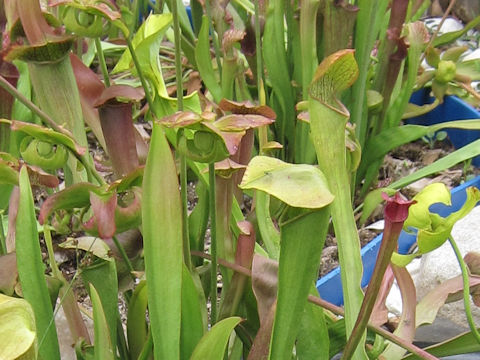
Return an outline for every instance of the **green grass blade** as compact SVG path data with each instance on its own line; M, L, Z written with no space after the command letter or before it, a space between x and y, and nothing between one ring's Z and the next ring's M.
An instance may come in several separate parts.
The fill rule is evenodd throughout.
M105 315L99 295L94 286L90 283L90 297L92 302L93 308L94 332L94 360L113 360L115 359L109 334L109 329Z
M476 130L480 129L480 119L471 119L469 120L460 120L441 123L429 126L417 125L405 125L398 127L390 128L383 131L379 134L371 138L371 140L367 143L361 165L358 173L362 178L367 170L367 167L372 165L375 161L380 160L390 151L404 144L417 140L426 135L447 128L453 128L469 130Z
M201 77L207 88L211 93L216 103L220 102L222 98L222 89L215 75L212 64L212 60L210 54L209 27L208 16L203 16L197 44L195 48L195 57L198 69L201 75Z
M268 75L268 80L272 83L274 101L272 106L277 114L277 119L275 123L277 134L277 140L285 146L285 138L287 138L290 146L294 147L294 140L295 134L294 127L295 115L294 110L295 106L291 83L290 73L288 68L287 57L284 38L285 33L284 24L284 1L279 0L269 2L263 40L263 55L264 61Z
M368 125L368 121L366 107L366 93L365 88L368 81L368 71L371 60L371 52L379 29L379 25L384 16L389 1L385 0L358 0L359 11L357 17L355 36L355 57L357 61L359 69L359 76L352 89L352 99L354 99L351 109L351 121L356 124L356 134L362 147L364 146Z
M177 174L171 151L162 127L155 123L153 129L149 153L144 173L142 211L145 265L149 310L154 347L155 359L179 359L180 353L181 298L183 257L182 242L182 221L181 204Z
M461 162L474 157L480 155L480 140L477 140L455 151L427 166L391 184L389 187L399 189L415 181L425 177L432 174L436 173L449 168Z
M462 354L466 354L480 351L480 345L475 338L472 332L470 331L447 340L441 343L425 348L426 351L433 355L437 357L443 357L457 355ZM422 358L414 354L410 354L402 359L409 360L418 360Z
M59 349L56 330L53 317L53 313L48 290L44 275L45 269L44 265L42 261L41 252L38 236L32 193L26 167L22 167L20 171L20 195L16 225L16 246L17 264L19 276L24 298L28 301L34 310L38 341L39 341L39 353L41 358L51 360L60 359Z
M224 359L225 350L231 333L236 326L243 320L239 317L231 317L223 320L214 325L212 329L202 337L193 354L190 360L220 360Z

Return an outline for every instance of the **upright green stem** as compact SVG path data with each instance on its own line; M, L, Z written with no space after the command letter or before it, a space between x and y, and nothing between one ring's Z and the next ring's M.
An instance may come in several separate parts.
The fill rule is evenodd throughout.
M210 0L206 0L205 3L206 11L209 23L210 32L212 35L212 40L215 52L215 56L220 77L220 81L221 81L222 73L222 66L220 58L220 48L217 35L216 36L215 30L213 26L212 15L211 13Z
M7 254L6 240L4 231L3 222L3 211L0 211L0 255L4 255Z
M63 282L65 282L65 280L55 260L53 247L51 234L49 225L44 225L43 228L45 241L47 248L48 255L51 269L52 269L52 273L54 277Z
M138 358L138 360L146 360L152 357L151 356L151 355L153 347L153 339L151 331L148 332L147 340L145 343L143 348Z
M183 247L184 261L188 269L191 270L192 266L190 251L190 244L188 228L188 214L187 183L187 166L186 157L183 155L181 155L180 160L180 178L181 194L182 208L183 226L182 231Z
M469 272L464 260L458 247L451 234L448 239L454 251L461 269L462 276L463 282L463 296L465 312L469 326L474 337L480 345L480 334L475 324L472 314L470 300Z
M211 255L211 319L211 325L215 324L217 315L217 245L216 222L216 205L215 174L215 170L214 163L209 163L209 199L210 223L211 245L210 249Z
M136 69L143 88L145 92L145 97L149 106L151 112L152 110L153 113L153 100L152 96L150 92L150 89L141 69L141 67L132 42L130 38L131 37L126 36L129 35L124 33L127 43L128 48L132 57L132 60L134 64Z
M2 76L0 74L0 86L25 106L36 115L37 115L44 124L54 129L54 130L70 137L73 137L71 132L67 130L63 127L57 124L52 118L33 103L28 99L13 86Z
M187 165L185 155L180 155L180 179L181 191L182 211L183 223L182 232L184 261L188 269L191 270L192 266L190 251L190 245L188 229L188 213L187 190ZM176 76L177 98L177 111L183 111L183 82L182 75L181 52L181 31L179 22L178 7L177 1L173 0L172 5L173 24L175 44L175 64Z
M337 240L341 273L341 278L345 304L345 322L347 339L351 334L362 304L363 294L361 287L361 281L363 269L360 253L360 243L352 207L352 200L350 190L350 173L346 166L345 135L345 130L350 114L335 96L339 91L348 88L355 79L358 71L351 50L343 50L327 57L318 68L310 89L309 110L311 135L317 155L319 167L326 176L330 192L336 197L330 206L332 219ZM366 354L363 346L357 348L350 359L366 359ZM363 344L365 339L365 332L362 332L361 340Z
M118 240L116 236L113 236L112 239L124 262L128 270L130 275L135 282L136 278L134 274L133 275L134 269L123 246L122 245Z
M261 40L260 17L259 0L254 1L255 9L255 31L256 51L257 73L257 88L259 92L263 88L262 83L263 85L263 68L262 53ZM260 93L258 96L260 100Z
M103 77L104 81L105 87L110 87L110 81L108 72L102 47L101 44L100 38L97 37L94 39L98 58Z
M179 21L178 8L177 1L172 1L173 28L174 32L175 52L175 63L176 75L177 97L177 105L178 111L183 111L183 84L182 79L181 56L181 33Z

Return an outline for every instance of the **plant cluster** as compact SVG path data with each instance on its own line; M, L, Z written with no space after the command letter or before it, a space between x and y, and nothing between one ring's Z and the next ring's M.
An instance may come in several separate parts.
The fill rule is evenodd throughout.
M477 141L382 189L375 188L383 157L397 146L420 139L438 140L444 128L480 129L479 118L427 126L402 124L402 120L431 110L453 91L478 102L479 97L469 84L480 79L479 60L462 61L463 48L441 49L464 32L430 37L419 19L431 1L405 0L303 1L192 0L188 14L181 1L63 0L2 0L1 14L3 37L0 65L0 292L0 355L2 359L60 359L60 352L54 319L60 305L65 313L78 359L328 359L341 351L345 359L421 357L431 360L434 356L412 344L415 327L432 321L440 305L462 291L472 330L461 339L439 345L430 352L450 353L479 349L480 339L469 310L470 291L478 303L476 288L480 281L459 257L463 275L417 304L412 281L405 267L412 257L427 253L449 240L459 254L450 232L455 221L467 214L480 198L478 189L470 188L463 208L445 219L428 211L430 203L449 201L449 191L439 183L427 188L409 202L396 191L405 185L480 154ZM382 200L386 200L384 238L372 280L365 293L361 288L362 266L354 203L363 205L362 223ZM337 240L345 303L343 310L319 298L314 285L327 232L333 231ZM392 334L381 327L387 320L382 314L382 296L394 276L401 287L405 311L396 330ZM72 283L82 281L93 306L94 339L89 335ZM396 253L397 240L402 227L418 230L418 251L410 256ZM55 247L69 249L77 257L74 279L66 278L55 258ZM408 103L413 90L429 85L438 100L424 107ZM188 181L194 181L198 201L188 210ZM127 304L126 323L122 323L118 307L119 295ZM476 254L471 254L467 262L475 273ZM244 205L244 196L254 199L251 206ZM479 16L464 28L479 24ZM424 56L431 68L422 69Z

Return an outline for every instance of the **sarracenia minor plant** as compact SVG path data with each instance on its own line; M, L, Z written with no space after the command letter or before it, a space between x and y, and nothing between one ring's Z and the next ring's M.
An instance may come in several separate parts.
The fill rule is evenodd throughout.
M354 205L363 210L362 223L382 198L413 181L479 154L475 143L383 189L373 189L384 154L396 147L446 127L480 129L478 119L430 126L401 125L401 120L433 109L452 91L479 100L469 83L480 78L478 63L462 61L463 48L453 48L441 54L434 46L447 44L460 35L430 37L420 18L429 2L408 0L342 1L325 0L279 1L190 1L189 14L181 1L65 0L2 0L0 79L0 340L0 359L61 359L68 353L80 359L329 359L342 351L345 359L435 357L412 344L415 327L434 320L427 306L437 307L462 292L471 328L459 350L478 349L478 335L466 301L480 281L458 256L463 275L441 285L417 304L414 286L404 266L414 257L431 251L447 240L457 249L450 233L452 225L478 202L478 190L469 188L463 209L444 219L428 212L430 203L448 201L449 192L438 184L421 192L410 202L397 195L386 197L384 242L373 278L365 294L361 287L362 266ZM335 236L338 247L345 304L342 309L319 298L314 286L325 241L328 233ZM394 276L399 284L405 309L398 328L391 334L373 319ZM396 253L397 236L405 220L405 227L418 229L418 252L404 256ZM408 103L412 90L429 85L438 99L430 106L413 106ZM71 342L59 343L55 323L62 306ZM460 348L440 343L431 353L447 354ZM70 269L60 261L59 252L68 256ZM432 68L423 72L421 59L425 58ZM475 254L465 260L474 269ZM467 28L479 23L478 17Z

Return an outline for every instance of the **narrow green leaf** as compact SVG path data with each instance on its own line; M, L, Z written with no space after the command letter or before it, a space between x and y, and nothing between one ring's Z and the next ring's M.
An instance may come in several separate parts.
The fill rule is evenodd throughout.
M177 173L171 151L162 127L154 122L149 153L146 164L143 182L143 194L142 211L145 265L145 269L148 287L148 293L149 313L154 344L155 359L180 359L181 298L183 249L182 251L182 222L181 205Z
M182 360L187 360L191 358L192 353L204 334L205 331L204 324L206 325L206 312L204 320L203 316L202 309L206 307L206 301L202 289L197 287L192 276L186 266L183 266L182 291L182 314L181 337L181 346L180 351Z
M114 360L115 358L109 334L109 330L105 314L102 307L102 303L100 297L95 288L91 283L90 285L90 297L92 302L93 308L94 332L94 360Z
M480 345L473 335L471 331L470 331L447 340L441 343L428 347L424 349L429 353L439 358L456 355L460 355L472 353L480 351ZM405 360L421 360L422 358L414 354L411 354L403 358Z
M447 44L454 41L466 33L471 29L475 27L479 24L480 24L480 16L478 16L475 18L467 24L466 25L463 29L457 31L449 32L439 36L434 40L433 45L435 47L439 47L439 46Z
M204 335L195 349L190 360L203 360L207 359L212 360L220 360L224 359L225 350L231 333L236 326L243 320L239 317L229 317L215 324L209 332Z
M103 315L105 318L107 329L109 331L111 348L116 349L117 343L117 328L119 315L118 308L118 284L116 266L115 261L108 261L99 259L89 266L81 270L81 275L85 285L90 284L90 289L93 285L97 289L96 294L101 302ZM101 241L99 238L97 241Z
M275 158L264 156L256 156L250 162L245 172L240 188L261 190L280 199L289 205L294 207L309 208L320 208L325 206L333 201L333 196L328 189L324 175L317 167L311 165L299 164L289 164Z
M262 191L256 191L256 205L255 209L257 216L258 225L260 233L262 240L270 258L274 259L278 259L280 247L280 234L278 230L275 226L272 220L270 213L270 196L266 193Z
M399 189L417 180L451 167L461 162L474 157L480 155L480 140L477 140L451 153L429 165L395 182L390 185L391 188Z
M379 134L371 138L366 145L365 151L363 152L364 156L362 160L362 170L358 172L366 171L365 166L367 166L377 159L381 159L390 151L404 144L417 140L429 133L448 128L455 128L469 130L476 130L480 129L480 119L471 119L467 120L463 120L451 121L428 126L418 125L406 125L390 128L383 131Z
M296 344L296 349L299 360L326 360L330 359L329 354L329 339L328 330L325 319L324 313L322 308L311 303L307 303L301 319L301 323ZM318 290L312 285L309 295L318 296Z
M387 110L386 115L386 119L384 127L398 127L407 106L411 97L415 83L417 79L417 75L425 45L428 41L428 32L425 26L421 21L405 25L409 47L407 58L408 64L406 75L401 83L401 89Z
M211 56L210 53L209 28L208 16L202 16L202 25L198 37L198 41L195 50L195 57L200 74L203 81L217 104L222 98L222 90L216 77L213 69Z
M172 20L172 14L161 14L157 15L149 16L146 21L142 24L135 34L132 40L133 45L135 49L143 41L148 37L153 35L162 37L166 30L171 24ZM127 48L118 61L115 67L112 71L112 75L113 74L128 70L132 68L133 64L130 52Z
M355 56L359 69L359 73L358 80L353 84L352 93L353 103L351 107L351 120L356 126L356 134L363 150L365 142L368 125L368 114L365 110L366 102L366 94L365 90L370 80L368 70L371 65L371 52L374 46L382 21L384 20L387 7L390 2L387 0L360 0L356 3L359 9L357 16L354 44L355 42Z
M281 246L279 262L277 307L275 316L271 347L270 359L281 360L279 359L291 360L293 347L300 327L300 323L307 301L309 290L317 276L321 255L328 227L329 213L328 207L318 211L307 213L300 213L296 219L281 227Z
M290 146L294 146L295 138L294 121L295 123L294 102L294 97L291 84L290 72L288 66L285 42L284 14L285 4L284 0L275 0L268 3L267 15L265 23L263 39L263 57L268 76L268 80L272 85L273 91L272 98L273 96L272 106L278 117L275 126L277 130L277 139L280 143L285 144L285 138L287 138Z
M36 353L36 343L35 320L33 310L27 300L15 298L0 294L0 358L5 359L34 360L37 358Z
M127 324L127 335L130 354L131 359L137 359L147 341L147 324L146 320L147 300L147 294L146 281L141 281L135 289L128 305Z
M15 241L16 245L17 265L24 298L29 302L34 311L37 334L39 341L39 354L44 359L60 359L59 349L56 330L54 323L53 314L50 298L44 274L45 270L42 260L41 251L38 236L32 193L26 167L25 166L20 169L20 196L18 208L16 232L16 237Z

